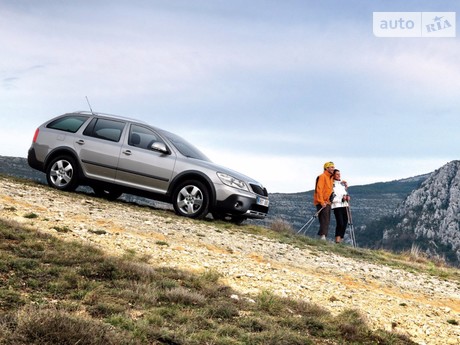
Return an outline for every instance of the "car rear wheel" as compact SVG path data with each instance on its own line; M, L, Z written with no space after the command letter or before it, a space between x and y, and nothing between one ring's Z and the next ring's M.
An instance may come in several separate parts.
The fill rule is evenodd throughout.
M46 176L48 184L52 187L61 190L68 191L72 191L76 189L78 185L78 176L77 164L73 158L68 156L59 156L51 161L47 168L46 172Z
M174 209L177 214L185 217L202 219L207 215L209 206L209 194L208 190L204 184L198 181L186 181L178 185L173 194L173 200L172 200Z

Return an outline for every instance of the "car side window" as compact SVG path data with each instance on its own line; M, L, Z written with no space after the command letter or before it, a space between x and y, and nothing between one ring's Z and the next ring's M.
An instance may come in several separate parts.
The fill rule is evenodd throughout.
M159 142L163 142L155 132L147 128L141 126L135 125L131 125L130 132L128 140L128 145L141 148L151 150L152 143Z
M60 130L72 133L76 133L80 128L87 120L89 116L84 116L74 115L72 116L67 116L59 118L53 121L47 125L47 128L56 129L56 130Z
M122 133L125 126L124 122L105 119L94 118L91 122L87 127L83 133L83 135L89 136L97 138L111 141L115 142L119 142Z

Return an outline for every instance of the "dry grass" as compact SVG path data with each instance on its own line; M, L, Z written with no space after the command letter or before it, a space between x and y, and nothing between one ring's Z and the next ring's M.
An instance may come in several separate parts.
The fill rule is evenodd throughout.
M49 344L72 345L77 344L86 345L141 344L127 332L115 330L108 324L92 318L87 318L76 316L69 312L48 306L43 307L37 306L27 306L17 311L16 315L4 315L0 320L0 329L3 336L0 336L0 343L11 344Z
M227 286L220 283L219 273L208 271L199 274L168 268L161 268L146 264L146 259L131 252L121 258L113 258L94 248L77 243L62 242L55 237L24 229L19 224L0 222L0 344L16 345L75 344L185 344L189 345L216 344L226 345L233 344L290 344L415 344L406 338L382 331L373 332L369 329L358 311L350 310L336 317L320 307L305 302L283 298L266 291L254 296L241 296Z
M275 218L270 224L270 230L271 230L278 233L293 233L293 229L291 224L284 220L280 218Z

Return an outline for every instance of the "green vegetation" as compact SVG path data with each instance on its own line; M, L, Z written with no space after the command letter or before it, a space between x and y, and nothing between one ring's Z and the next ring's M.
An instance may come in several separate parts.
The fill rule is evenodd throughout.
M229 287L221 284L219 274L213 271L207 271L199 274L147 264L145 258L139 257L132 251L120 258L112 257L95 248L76 242L61 241L57 237L26 229L15 223L0 221L0 344L16 345L23 344L79 344L83 345L140 344L255 344L293 345L301 344L416 344L405 337L380 330L375 332L369 329L357 310L348 310L335 317L321 307L305 302L279 297L266 290L256 296L239 295ZM282 240L306 245L304 241L286 233L270 231L249 226L236 228L246 231L270 233Z
M88 232L98 235L104 235L108 233L104 230L90 230L92 229L88 230Z
M31 219L38 218L38 215L34 213L28 213L24 215L24 218Z
M58 232L62 233L66 233L71 232L71 229L67 226L53 226L52 228Z

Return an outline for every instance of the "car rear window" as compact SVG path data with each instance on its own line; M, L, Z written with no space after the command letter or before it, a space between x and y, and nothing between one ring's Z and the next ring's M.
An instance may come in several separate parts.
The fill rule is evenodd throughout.
M47 127L48 128L65 131L67 132L76 133L80 128L86 121L89 118L86 116L65 116L67 117L62 117L55 120L48 124Z
M115 142L119 141L122 133L125 126L124 122L112 120L108 119L94 118L91 122L86 128L83 133L83 135L90 136L95 138L107 140Z

